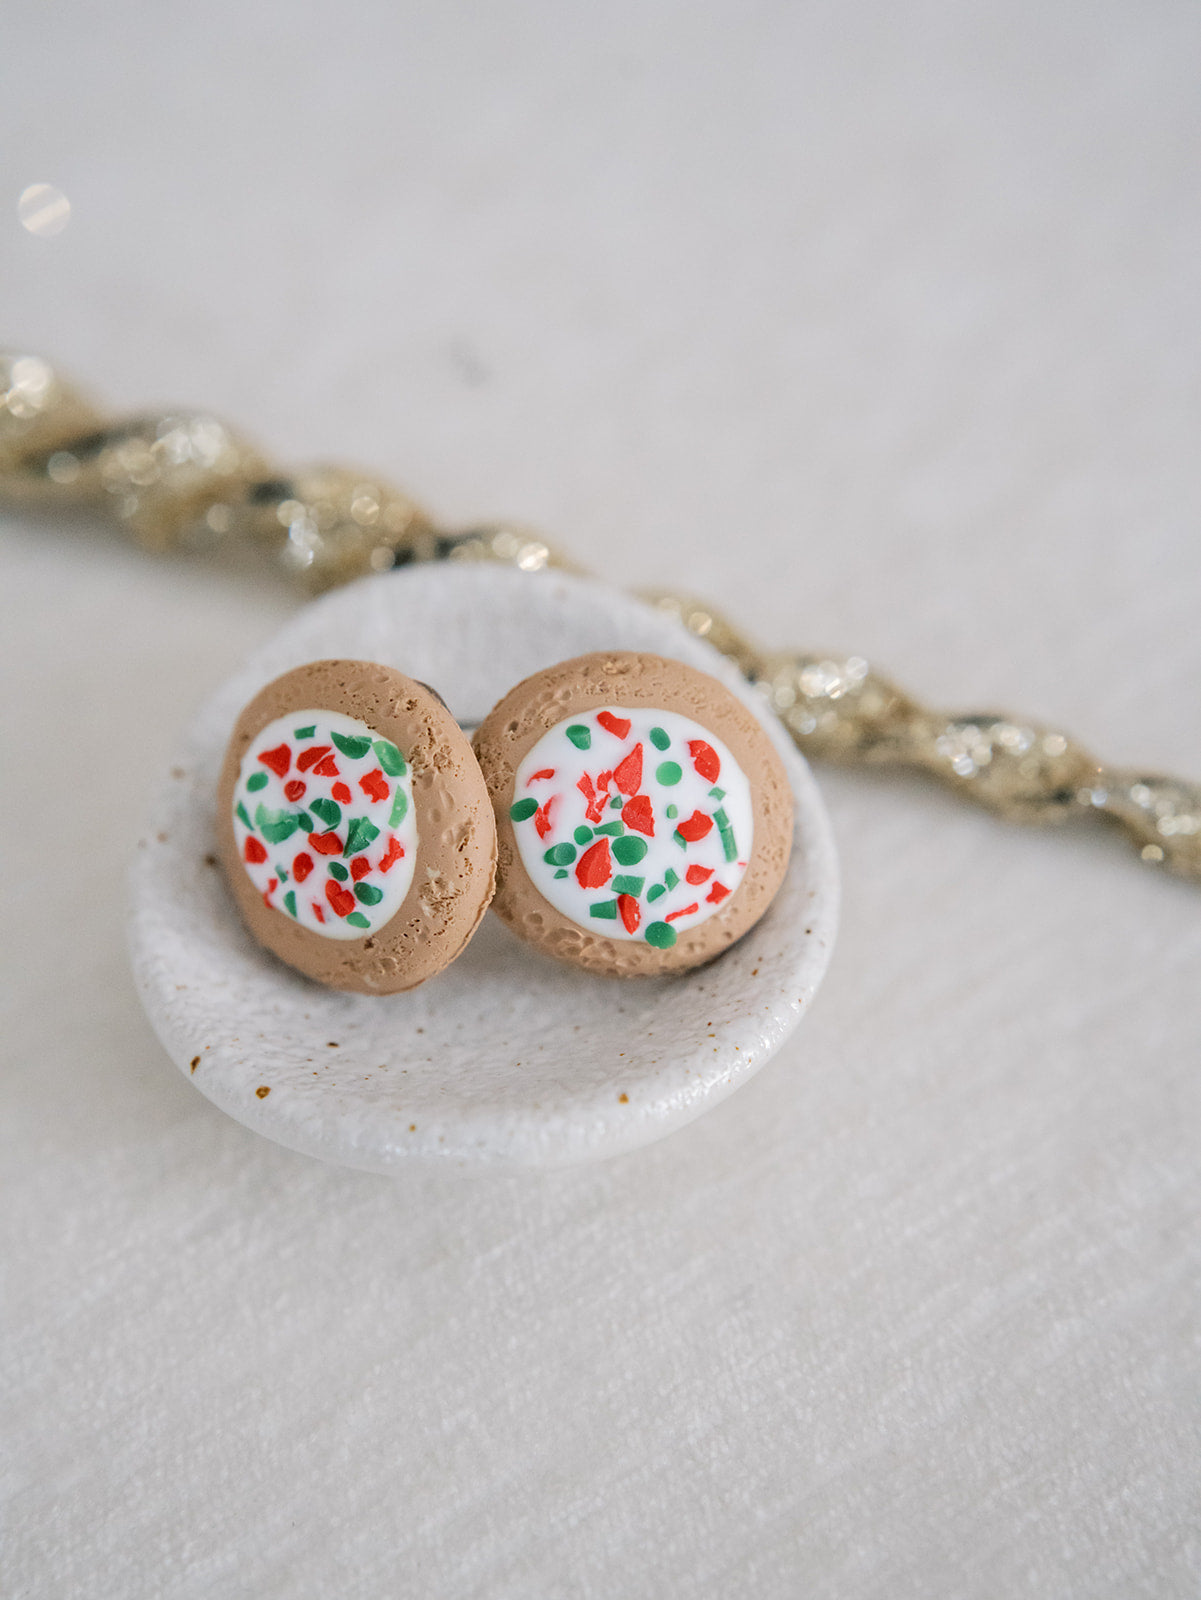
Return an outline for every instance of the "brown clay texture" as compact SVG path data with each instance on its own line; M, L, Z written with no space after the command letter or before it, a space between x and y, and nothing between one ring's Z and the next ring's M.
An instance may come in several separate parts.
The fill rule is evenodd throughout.
M495 810L498 846L496 892L492 907L514 933L548 955L591 972L618 976L651 975L685 971L715 958L753 927L769 906L785 875L793 839L793 801L783 764L756 716L718 681L682 663L642 652L597 652L564 662L522 681L497 704L477 730L473 744ZM545 900L525 873L509 816L517 770L527 753L545 733L571 715L607 706L651 708L677 712L692 718L724 742L750 781L754 812L754 840L748 868L738 888L711 918L682 934L674 947L660 950L642 942L607 939L574 922Z
M303 665L268 684L241 713L227 748L217 793L219 854L231 890L245 923L258 941L286 963L319 982L339 989L379 995L411 989L443 969L462 952L477 928L491 899L495 879L496 834L490 798L468 740L440 699L425 686L379 664L330 659ZM283 913L266 906L242 866L233 829L232 801L241 761L249 744L267 724L291 711L308 709L344 712L396 744L409 762L419 839L412 885L392 919L360 940L331 940L297 924Z

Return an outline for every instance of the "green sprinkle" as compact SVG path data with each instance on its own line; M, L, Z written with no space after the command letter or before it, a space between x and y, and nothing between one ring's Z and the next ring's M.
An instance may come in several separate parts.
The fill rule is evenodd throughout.
M368 737L342 735L336 732L331 732L331 738L338 750L349 759L357 760L366 755L371 748L372 740Z
M289 881L289 874L284 868L277 863L275 866L275 873L280 878L281 882L285 882Z
M297 739L306 739L311 738L315 735L316 725L315 724L294 729L293 737Z
M320 797L311 802L311 811L326 824L327 828L336 828L342 820L342 809L337 802L327 797Z
M642 892L645 884L645 877L618 875L612 881L612 889L617 895L626 894L638 899Z
M656 948L665 949L673 947L678 939L675 931L670 924L659 920L649 925L645 932L646 942Z
M527 820L535 814L538 808L537 800L531 797L527 797L515 802L510 809L510 819L516 822Z
M615 809L620 810L624 803L623 798L619 795L612 798L609 803L610 809Z
M364 817L352 818L349 824L346 845L343 853L349 857L357 854L378 838L380 829Z
M270 811L260 803L256 810L255 821L264 838L270 843L274 844L282 842L295 832L298 825L298 818L293 812L283 810Z
M345 919L348 925L354 926L358 928L369 929L371 925L369 919L359 911L353 911Z
M725 797L726 792L723 788L714 786L709 792L710 797L720 800Z
M341 882L345 882L349 875L347 868L337 861L331 861L328 865L328 869L331 876Z
M236 807L235 813L239 820L241 820L247 829L253 831L253 824L243 804L239 801Z
M668 787L673 786L679 782L682 776L682 769L675 761L665 761L658 766L655 773L656 780L662 785Z
M559 869L554 874L554 880L561 880L569 877L569 872L565 869Z
M298 813L298 821L299 825L304 832L308 833L314 831L314 826L313 819L307 811L302 811Z
M577 844L582 846L588 843L592 837L592 829L586 826L582 825L574 830L573 836Z
M373 906L379 903L383 897L383 892L380 888L361 882L355 885L354 892L357 900L364 905Z
M647 896L648 902L653 902L660 898L667 892L663 884L656 884L648 891Z
M256 792L266 787L268 780L268 776L266 772L260 771L256 771L247 779L246 786L247 790L251 792Z
M615 920L618 913L618 903L615 898L607 901L595 903L590 907L590 916L596 918Z
M717 824L722 843L726 861L730 862L736 860L737 852L733 829L723 808L719 808L714 814L714 820Z
M636 865L645 857L648 847L645 839L632 835L627 835L615 840L612 849L613 856L623 866Z
M402 823L407 813L408 807L408 799L403 789L398 785L396 791L392 810L389 819L389 827L397 827Z
M649 736L655 748L661 751L666 750L670 744L670 739L665 730L657 726L651 729Z
M588 726L577 724L567 727L566 734L568 738L576 748L583 750L591 749L591 732Z
M681 849L687 850L687 842L678 829L673 832L673 837Z
M680 880L678 875L674 870L669 868L665 874L664 883L667 890L673 889L678 885Z
M670 819L674 819L678 817L678 807L671 803L666 809L666 816Z
M626 831L623 823L619 821L614 821L609 823L598 826L595 830L598 835L621 836Z
M577 852L576 847L572 844L564 842L553 846L546 851L543 858L546 863L558 867L566 867L576 860Z
M374 752L381 768L389 776L399 776L405 774L406 766L404 758L398 748L390 741L379 739L374 741Z
M293 918L298 917L295 890L289 890L285 895L283 899L284 906Z

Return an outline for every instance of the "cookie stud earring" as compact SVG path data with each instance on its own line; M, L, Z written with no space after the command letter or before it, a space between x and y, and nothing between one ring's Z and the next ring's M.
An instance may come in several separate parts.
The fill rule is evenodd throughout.
M413 988L454 961L474 933L493 895L497 832L486 786L468 740L441 700L427 687L386 666L356 661L326 660L306 664L267 684L241 712L228 745L218 791L219 856L242 917L256 940L293 968L332 988L384 995Z
M680 972L712 959L746 933L763 915L785 876L793 833L793 800L783 765L760 722L719 682L684 664L642 653L593 653L536 673L508 693L481 723L473 743L498 820L498 876L493 908L514 933L551 956L597 973L633 976Z

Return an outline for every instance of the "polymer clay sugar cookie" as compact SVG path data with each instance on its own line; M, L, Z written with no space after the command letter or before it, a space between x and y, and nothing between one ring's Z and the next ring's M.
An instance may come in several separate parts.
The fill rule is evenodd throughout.
M299 971L334 988L381 994L411 989L449 964L470 940L491 898L495 876L496 834L492 806L468 740L439 698L425 686L381 664L337 660L308 663L269 683L241 713L227 749L218 791L219 854L234 897L250 931L262 945Z
M714 958L750 929L767 909L786 872L793 831L792 797L781 760L755 716L722 684L691 667L654 655L615 652L586 655L531 676L505 696L479 727L473 744L498 818L498 879L493 908L515 933L550 955L597 973L628 975L682 971Z

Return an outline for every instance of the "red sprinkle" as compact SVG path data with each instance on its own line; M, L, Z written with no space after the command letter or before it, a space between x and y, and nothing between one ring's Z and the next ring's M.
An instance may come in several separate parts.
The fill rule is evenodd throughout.
M397 860L403 859L405 851L395 836L390 836L388 848L378 865L378 869L381 874L387 873Z
M698 865L691 865L686 872L686 881L691 885L695 886L705 882L711 876L714 869L702 867Z
M325 922L325 918L323 909L317 901L311 902L311 907L318 921L323 924Z
M353 797L349 787L343 782L339 782L332 785L331 794L333 798L343 805L347 805L351 803Z
M619 814L627 828L654 838L654 817L649 795L636 795L627 802Z
M641 786L643 759L643 746L639 742L616 768L613 775L618 789L626 796L636 795Z
M302 753L297 760L297 766L300 771L307 771L332 751L332 745L318 745L310 748Z
M704 740L691 740L689 744L689 750L696 771L702 778L711 783L715 783L720 775L721 763L716 751Z
M719 882L715 881L706 897L707 902L716 904L729 895L731 891Z
M371 871L370 864L366 856L359 855L351 862L350 873L352 880L358 882Z
M669 922L694 913L699 910L699 903L695 903L667 914L665 920Z
M629 734L631 727L631 720L616 717L607 711L601 711L597 717L599 725L623 741Z
M633 897L627 894L623 894L618 897L618 909L627 932L631 934L635 933L640 925L641 915L638 901Z
M320 854L326 856L340 855L342 851L342 843L337 834L331 831L322 834L310 833L307 838L310 846Z
M359 779L359 787L374 801L384 801L390 796L390 788L381 770L377 767Z
M316 765L313 769L314 776L335 777L340 777L340 772L332 753L328 753Z
M284 792L286 797L289 801L297 801L305 794L307 785L302 779L293 779L285 784Z
M356 903L354 894L332 878L327 880L325 887L325 895L336 914L340 917L346 917L355 907Z
M267 859L267 851L261 842L253 836L248 836L245 841L244 848L244 858L247 863L258 864Z
M677 823L677 830L684 839L689 842L695 842L705 837L712 829L713 823L711 818L698 810L694 810L691 816L687 819Z
M609 839L605 836L593 843L583 854L576 865L575 874L581 887L587 889L603 887L610 880L612 873Z
M281 778L287 773L291 763L291 752L288 744L284 743L273 749L260 753L258 758L260 762L267 766Z
M262 896L265 905L270 907L271 903L270 897L278 886L279 879L273 876L270 880Z
M539 838L545 838L551 830L550 809L557 796L551 796L537 811L534 819Z
M297 882L303 882L312 872L314 864L311 856L306 852L300 852L294 858L292 866L293 875Z
M527 787L537 781L549 779L553 778L555 774L555 769L541 769L531 775L527 782Z
M577 787L584 796L587 802L586 818L589 822L597 823L601 820L605 797L603 793L598 793L590 776L586 773L578 782Z

